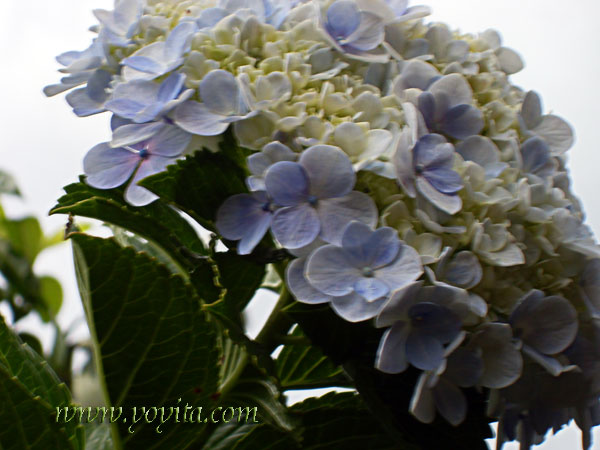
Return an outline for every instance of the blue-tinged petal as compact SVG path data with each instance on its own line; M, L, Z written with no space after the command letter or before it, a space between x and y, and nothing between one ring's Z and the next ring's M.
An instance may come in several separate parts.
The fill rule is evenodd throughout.
M159 76L164 70L164 65L160 62L147 56L135 54L125 59L122 62L122 64L131 68L137 71L145 73L150 75ZM157 47L161 50L165 50L163 46ZM147 79L151 79L151 77L143 77ZM154 44L161 44L161 42L158 42Z
M86 88L80 88L69 93L66 97L67 103L73 108L73 112L79 117L85 117L105 111L103 103L95 101L88 96Z
M391 290L401 289L418 278L423 272L420 256L413 248L407 245L401 245L396 258L391 264L378 268L375 273L375 277L387 284Z
M428 129L432 130L435 126L436 116L436 101L434 96L429 92L424 92L418 96L418 106L421 113L426 124Z
M413 151L414 155L414 165L416 169L419 165L422 168L444 167L451 168L453 153L454 155L454 148L442 135L436 134L427 134L420 138L416 144Z
M378 213L377 208L373 200L366 194L357 191L353 191L343 197L320 200L317 205L317 209L321 225L321 230L320 234L321 238L327 242L338 244L341 243L342 236L346 227L351 221L356 220L366 224L370 227L375 227L378 219Z
M426 302L421 302L412 306L408 313L411 320L413 329L432 337L444 344L453 340L459 334L461 327L461 322L458 316L448 308L434 303Z
M159 103L165 104L170 101L177 97L184 85L185 79L185 75L178 73L172 73L162 82L158 90L157 95L157 99Z
M119 83L114 89L111 99L107 104L107 109L120 116L131 119L139 110L156 102L160 87L156 82L145 80L132 80L127 82ZM136 109L132 109L130 113L128 108L118 108L113 111L112 105L120 101L126 101L130 103L139 105Z
M307 258L303 257L294 260L290 262L286 270L286 282L289 289L298 302L310 304L321 304L331 301L332 297L319 291L310 284L304 275L305 266Z
M296 206L285 207L277 210L274 215L272 225L272 230L273 234L277 240L282 246L290 249L303 247L311 243L318 236L320 227L319 220L315 209L307 203L303 203Z
M471 345L481 348L484 368L480 383L483 386L495 389L500 389L512 384L520 377L523 365L522 357L520 352L515 346L512 341L513 337L510 325L503 323L488 323L481 326L475 334L470 344Z
M394 291L383 307L378 316L375 323L376 327L381 328L391 326L400 321L408 322L408 312L413 305L417 302L419 293L423 284L423 281L415 281L417 282L410 283L404 287Z
M196 30L196 25L191 22L181 22L170 32L165 42L165 62L170 62L177 59L185 52L189 50L192 35Z
M393 374L401 373L408 368L408 363L406 359L406 340L410 329L406 322L398 322L393 326L385 331L380 341L376 356L375 367L379 370L386 373Z
M580 372L581 368L575 365L564 365L557 359L553 357L545 355L539 352L533 348L525 344L522 349L523 353L541 366L551 374L552 376L557 377L563 373L575 370Z
M137 184L138 182L147 177L165 170L166 166L173 163L175 159L156 156L150 156L150 157L142 161L132 180L126 189L125 194L125 200L134 206L144 206L159 198L157 196L145 188Z
M463 288L469 289L477 285L481 280L483 271L478 259L471 251L461 251L455 256L444 271L444 279L453 285Z
M299 160L299 164L305 169L310 181L310 194L320 199L341 197L349 193L355 184L356 178L351 162L345 153L337 147L326 145L317 145L309 148L302 153Z
M444 349L440 341L421 330L411 330L406 341L406 356L409 363L419 369L431 371L435 370L441 365L444 360Z
M465 139L470 136L479 134L478 133L483 129L484 123L482 111L472 105L462 104L454 107L447 111L440 124L440 129L447 135L456 139Z
M181 155L191 141L192 135L174 125L166 124L150 141L147 146L147 149L153 154L165 157L175 157Z
M459 347L450 354L447 358L447 364L443 377L458 386L463 387L471 387L477 384L483 372L484 368L483 361L477 351L463 347Z
M350 322L358 322L370 319L376 316L383 305L383 299L369 302L359 295L355 293L349 295L340 297L333 297L331 301L331 307L337 315Z
M223 122L224 116L212 112L203 104L193 101L187 101L174 109L174 122L183 129L193 134L204 136L213 136L222 134L230 124Z
M429 91L435 96L437 106L442 108L443 111L447 111L455 106L463 104L470 104L472 100L472 91L466 79L460 74L455 73L455 74L446 75L436 81L430 86Z
M361 20L361 15L358 8L354 2L347 0L337 0L327 9L327 16L326 29L335 39L343 39L351 35L359 27Z
M215 8L207 8L201 12L196 21L197 26L201 29L207 28L211 28L218 23L222 19L230 14L228 11L222 8Z
M199 87L201 99L208 109L215 113L226 116L240 113L239 100L239 86L237 80L230 72L220 69L209 72L202 80Z
M297 158L297 154L290 149L290 148L278 141L275 141L268 144L262 149L262 153L264 153L270 160L274 162L283 161L293 161Z
M161 131L166 124L162 122L150 122L152 123L138 124L132 124L124 125L114 130L110 145L113 147L118 147L132 145L148 139Z
M442 168L434 168L429 170L424 171L423 175L432 186L440 192L446 194L453 194L459 191L463 188L463 181L459 174L453 170Z
M411 130L406 129L398 136L398 140L393 158L393 162L397 180L408 196L412 198L416 197L414 165L412 147L414 144L411 134Z
M106 143L101 143L89 150L84 159L83 164L84 172L86 175L86 182L92 186L101 189L110 189L119 186L129 179L138 164L140 159L136 153L123 148L112 148Z
M268 206L268 200L263 191L251 194L239 194L229 197L220 207L217 212L216 219L216 227L220 234L225 238L231 240L239 240L248 234L249 229L260 229L265 217L270 221L272 216ZM263 235L267 232L264 230Z
M401 84L400 89L416 88L425 91L436 78L440 76L438 70L432 65L420 60L414 60L407 63L403 66L400 80Z
M92 76L89 79L86 86L86 90L87 96L95 102L102 103L106 101L108 95L106 91L112 79L112 75L108 71L102 70L96 70Z
M416 181L417 188L422 195L436 207L445 212L452 215L460 211L462 207L462 199L457 195L447 195L440 192L435 188L423 177L418 177Z
M541 176L547 176L551 174L553 170L553 165L551 159L549 147L544 140L538 137L533 137L524 142L521 148L521 152L523 163L523 171Z
M243 255L250 254L252 251L261 240L269 229L272 222L272 218L271 214L263 214L247 229L244 235L237 245L238 254Z
M412 396L409 409L410 413L412 414L420 421L427 424L432 423L435 418L435 403L432 391L430 388L431 379L432 375L428 373L422 373L419 377Z
M286 161L282 161L274 164L268 169L265 175L265 183L266 189L269 194L274 200L276 204L283 206L293 206L309 201L309 179L304 168L298 163Z
M360 25L349 37L348 35L343 45L362 52L372 50L378 46L383 42L385 34L383 20L376 15L366 12L361 12L360 17Z
M354 284L361 276L360 271L349 263L347 253L342 249L333 245L326 245L319 248L309 257L306 268L306 276L310 284L319 290L329 295L336 296L344 296L352 293L354 288Z
M528 129L532 129L536 127L541 121L542 117L542 107L541 100L538 94L534 91L529 91L526 95L523 101L521 108L521 116L525 124Z
M386 284L379 280L375 278L371 277L362 277L355 282L354 287L355 292L360 295L368 301L373 301L385 297L389 292L389 288Z
M400 17L401 16L406 12L408 5L408 0L387 0L386 2L396 15L396 17Z
M573 306L564 297L554 296L547 297L533 296L527 296L516 308L511 315L510 322L516 335L522 339L528 345L545 354L552 355L563 351L572 343L577 333L578 325L577 314Z
M457 426L463 422L466 416L467 410L467 403L464 395L460 389L451 383L447 381L442 376L432 390L435 403L437 409L444 418L453 426Z
M499 157L499 150L492 140L483 136L475 135L468 138L457 145L456 150L463 158L466 161L472 161L485 169L486 177L491 178L497 177L503 171L508 167L508 164L500 162Z
M343 233L341 245L351 253L353 257L363 265L376 269L391 263L397 257L400 245L396 230L389 227L380 228L374 231L364 223L356 221L350 223Z

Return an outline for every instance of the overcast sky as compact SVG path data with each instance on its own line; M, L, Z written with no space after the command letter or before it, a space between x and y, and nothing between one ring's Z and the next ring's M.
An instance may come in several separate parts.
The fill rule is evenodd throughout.
M42 94L42 86L59 81L54 55L68 50L81 50L88 46L93 35L86 29L96 22L91 12L94 8L112 9L113 0L3 0L0 15L0 48L4 61L0 77L0 139L0 167L16 177L25 196L25 202L9 200L6 206L8 213L15 216L30 213L40 217L45 231L51 231L63 227L67 217L47 217L47 213L62 192L62 186L74 181L82 171L82 159L87 150L96 144L109 139L108 115L99 115L84 119L75 118L62 95L48 100ZM499 30L504 38L504 45L517 50L527 63L525 69L512 77L514 83L526 89L535 89L542 96L545 109L561 116L569 121L576 131L577 141L569 156L569 164L575 192L581 199L587 215L587 222L596 234L600 233L600 182L597 168L600 164L598 110L600 103L600 88L598 84L600 29L597 24L600 8L595 0L579 0L569 3L556 0L511 0L495 1L469 0L430 0L427 4L433 8L432 20L445 22L465 32L476 32L491 28ZM58 319L65 327L82 314L74 280L72 260L68 244L40 255L36 270L59 277L65 288L65 307ZM579 433L573 426L538 447L545 450L572 449L579 445ZM25 325L49 337L49 332L41 329L38 321L32 320ZM511 450L517 446L507 445L505 449ZM78 334L83 335L85 328L81 327ZM594 434L600 443L600 433Z

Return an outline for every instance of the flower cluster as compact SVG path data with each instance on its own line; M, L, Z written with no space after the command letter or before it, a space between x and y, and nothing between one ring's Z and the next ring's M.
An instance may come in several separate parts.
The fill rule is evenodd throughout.
M524 67L518 54L502 45L500 35L491 29L476 35L459 33L442 24L423 22L430 10L397 0L116 0L114 11L97 10L97 37L87 50L59 55L65 77L44 91L50 96L71 89L66 99L79 117L110 110L112 116L113 139L90 150L83 163L89 185L111 189L130 180L125 196L132 205L144 205L156 197L135 183L164 169L167 164L231 130L239 145L254 151L247 160L249 192L228 198L218 211L216 226L223 238L238 242L238 253L249 254L269 231L277 244L293 255L284 280L298 302L328 303L339 316L351 322L370 320L383 331L374 366L386 373L399 373L412 366L422 371L411 405L411 412L423 422L433 421L436 410L452 424L461 424L467 411L463 388L490 388L490 414L501 419L500 438L536 442L550 428L557 429L575 416L588 444L590 427L599 423L600 368L600 250L583 221L583 212L570 187L564 156L573 143L572 129L562 118L544 112L539 95L513 86L508 77ZM581 383L582 389L567 399L558 394L565 383Z

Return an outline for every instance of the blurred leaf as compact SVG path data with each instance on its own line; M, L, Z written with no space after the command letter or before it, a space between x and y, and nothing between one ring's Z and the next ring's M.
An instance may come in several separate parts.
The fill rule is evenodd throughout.
M131 407L152 406L169 408L188 404L206 407L211 406L218 388L217 364L220 358L214 322L210 322L201 308L201 301L181 277L172 275L168 269L144 253L136 253L134 249L121 247L112 239L104 239L73 233L72 238L79 287L95 347L98 369L106 387L108 406L122 407L124 411L131 411ZM162 426L160 434L156 432L157 423L148 424L141 421L133 425L119 421L118 427L123 445L127 448L181 448L203 440L202 433L208 428L203 424L177 424L170 421ZM130 425L135 433L127 432Z
M43 356L43 349L41 343L37 337L32 334L26 332L22 332L18 334L20 339L39 355Z
M0 222L0 228L4 230L6 239L9 240L15 252L23 256L32 266L36 257L43 248L43 233L38 219L31 217L15 220L10 220L6 219Z
M41 294L49 313L49 317L44 317L42 313L42 318L47 321L56 316L61 308L63 300L63 292L61 284L55 278L48 276L39 277Z
M4 171L0 170L0 194L10 194L14 195L21 196L21 194L13 177Z
M50 450L75 449L83 448L83 442L81 438L83 427L77 425L75 421L63 422L56 420L56 408L70 406L71 400L69 391L44 360L8 328L0 316L0 406L0 448L17 450L42 448Z
M86 425L86 437L85 450L112 450L115 448L112 441L110 426L106 423L98 424L94 422Z
M276 360L276 372L280 383L283 389L304 389L319 388L331 386L350 386L350 380L344 375L342 367L336 365L315 346L298 344L290 344L284 346ZM300 338L304 336L300 327L296 327L290 336Z

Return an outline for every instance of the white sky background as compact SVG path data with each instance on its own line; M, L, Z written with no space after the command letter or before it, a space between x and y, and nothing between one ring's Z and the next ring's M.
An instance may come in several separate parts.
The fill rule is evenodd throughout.
M47 213L62 193L62 186L74 181L82 171L82 159L88 149L100 142L109 140L108 114L84 119L76 118L62 95L47 100L42 93L43 86L57 82L60 76L54 56L66 50L82 50L88 46L93 35L86 29L96 22L91 12L94 8L112 9L113 0L2 0L0 11L0 53L3 63L0 72L0 167L15 176L25 197L25 202L4 199L9 215L33 214L38 216L47 232L63 227L67 218L63 216L47 217ZM600 4L593 0L575 0L571 3L555 0L428 0L427 4L433 8L431 20L444 22L465 32L479 32L491 27L500 30L505 45L519 51L526 63L525 69L512 77L514 83L526 89L534 89L542 96L546 112L551 111L568 120L576 131L577 140L568 160L575 191L580 198L587 213L587 222L598 236L600 229L599 171L600 163L600 127L597 123L600 92L598 81L600 40L599 14ZM59 317L62 326L67 326L82 313L74 279L72 259L69 245L42 253L36 267L39 273L50 274L60 279L65 290L65 305ZM572 449L579 447L579 432L572 426L537 448L549 450ZM52 334L40 327L39 321L32 320L25 326L47 337ZM595 432L598 443L594 448L600 448L600 432ZM80 326L77 335L85 335L85 328ZM506 450L518 448L506 444Z

